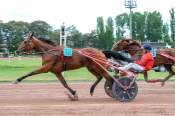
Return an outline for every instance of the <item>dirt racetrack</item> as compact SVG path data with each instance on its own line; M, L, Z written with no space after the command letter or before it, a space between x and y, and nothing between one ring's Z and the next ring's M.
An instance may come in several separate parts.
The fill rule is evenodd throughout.
M77 116L159 116L163 116L167 115L175 116L175 82L170 82L166 83L165 87L160 87L160 83L153 84L149 84L144 82L137 82L139 87L139 92L134 101L127 103L122 103L115 100L107 96L104 92L103 85L104 83L99 84L95 92L94 96L90 96L89 91L90 85L93 84L89 82L87 83L70 83L71 87L77 90L79 97L79 101L70 101L65 94L66 90L62 86L60 83L21 83L17 85L11 84L12 83L6 84L0 84L0 116L66 116L70 115Z

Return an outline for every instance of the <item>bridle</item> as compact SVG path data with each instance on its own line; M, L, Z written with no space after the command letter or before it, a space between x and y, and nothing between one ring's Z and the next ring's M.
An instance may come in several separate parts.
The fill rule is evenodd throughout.
M40 52L27 52L19 50L16 50L15 53L16 55L18 51L19 52L26 55L39 55L46 54L50 54L57 55L52 52L56 51L60 51L57 49L51 49L46 51ZM30 51L32 51L31 49ZM21 55L20 54L20 56L21 56Z

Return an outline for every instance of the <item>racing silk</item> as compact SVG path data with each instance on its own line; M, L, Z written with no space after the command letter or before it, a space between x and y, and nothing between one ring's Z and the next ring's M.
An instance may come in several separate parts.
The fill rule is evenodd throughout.
M147 71L151 69L152 69L152 68L154 64L154 59L152 53L150 51L146 51L146 55L145 53L141 58L141 60L135 62L138 64L144 67L144 70Z

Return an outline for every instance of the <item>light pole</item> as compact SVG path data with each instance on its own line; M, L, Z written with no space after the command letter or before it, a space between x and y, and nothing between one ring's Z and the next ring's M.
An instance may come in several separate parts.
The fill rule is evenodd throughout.
M129 23L130 35L130 39L132 39L132 9L137 7L137 2L136 4L137 0L125 0L125 5L124 3L125 7L125 8L129 8L130 10L130 16Z
M64 45L62 46L66 47L67 40L65 39L67 39L66 36L65 26L64 22L61 26L60 33L60 45Z

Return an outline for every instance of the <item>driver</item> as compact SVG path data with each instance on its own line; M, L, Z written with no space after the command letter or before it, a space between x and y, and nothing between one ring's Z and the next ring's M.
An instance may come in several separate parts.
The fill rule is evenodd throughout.
M122 67L119 67L119 69L127 71L127 70L132 69L133 69L140 72L151 70L154 64L154 59L152 53L151 54L152 46L149 44L144 44L143 47L145 49L145 53L141 58L141 59L133 63L130 63Z

